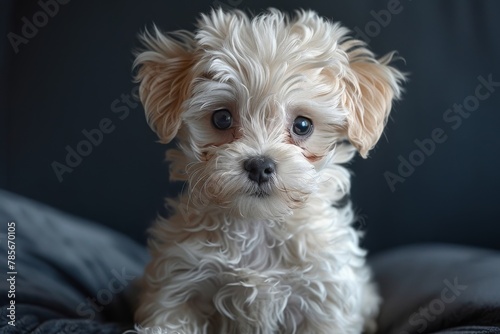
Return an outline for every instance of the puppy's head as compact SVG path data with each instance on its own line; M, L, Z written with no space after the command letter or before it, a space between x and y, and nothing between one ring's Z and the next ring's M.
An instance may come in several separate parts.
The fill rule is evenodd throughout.
M146 49L138 54L135 63L138 68L137 78L140 83L140 95L150 125L164 144L177 137L182 154L171 154L173 176L188 180L191 199L201 205L224 208L237 215L265 218L283 217L304 204L310 194L328 180L321 173L336 163L344 163L352 157L349 142L365 157L381 135L394 99L399 98L404 75L389 65L392 53L377 60L361 41L348 38L348 30L319 17L314 12L300 11L292 19L273 9L252 19L241 11L225 12L216 9L211 14L202 16L198 23L198 30L193 34L183 31L165 35L156 30L141 36Z

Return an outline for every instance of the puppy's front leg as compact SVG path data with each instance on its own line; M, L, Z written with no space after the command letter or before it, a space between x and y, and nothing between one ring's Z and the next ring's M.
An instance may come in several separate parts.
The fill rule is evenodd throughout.
M214 305L218 312L217 330L216 333L230 334L234 333L243 334L271 334L280 332L280 322L282 318L282 313L286 306L288 296L291 294L290 287L283 286L277 278L273 277L247 269L240 269L234 269L223 274L225 284L219 288L213 299Z
M266 276L247 269L238 269L222 266L220 262L207 260L208 256L203 259L198 259L196 264L186 262L185 255L182 260L169 258L167 265L158 257L149 265L143 279L144 289L140 307L136 313L136 321L144 327L160 328L166 333L174 332L194 334L276 334L280 329L279 321L290 293L290 288L282 286L276 278ZM193 253L190 258L194 260ZM178 255L180 250L175 251Z
M286 286L290 293L285 295L286 299L285 305L282 305L281 314L279 318L279 334L307 334L311 333L320 334L360 334L363 330L363 326L367 318L374 315L378 301L374 295L368 295L371 291L365 291L361 289L367 278L364 271L347 266L342 268L343 275L339 275L318 269L318 264L315 270L312 266L309 270L297 268L281 273L278 277L282 292Z
M212 298L216 290L218 270L212 265L204 263L193 254L189 254L185 247L175 246L164 250L163 256L156 254L148 266L142 280L142 290L140 305L136 312L136 322L145 328L161 328L163 333L202 334L213 333L210 329L210 317L215 311L212 305Z

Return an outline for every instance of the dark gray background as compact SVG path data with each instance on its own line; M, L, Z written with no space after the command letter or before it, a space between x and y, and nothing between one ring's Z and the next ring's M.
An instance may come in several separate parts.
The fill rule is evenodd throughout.
M155 143L156 138L145 122L142 107L130 108L126 117L123 103L111 106L122 94L130 94L134 86L131 75L132 49L138 46L136 34L154 22L164 30L191 29L200 12L207 12L214 4L258 11L270 7L288 10L309 8L352 29L373 26L376 21L371 11L387 10L390 1L186 1L121 1L73 0L59 7L59 11L15 52L8 38L8 32L22 35L23 16L30 21L42 8L37 1L2 1L0 8L1 57L0 96L0 187L30 197L79 216L91 219L125 233L140 241L145 241L145 231L161 208L164 196L172 196L180 190L180 184L168 184L167 167L163 162L165 146ZM498 189L500 185L498 170L500 139L500 87L454 131L443 119L446 110L474 93L480 76L492 75L494 81L500 81L500 19L500 3L493 1L420 1L400 0L401 12L392 16L389 23L371 38L370 46L379 55L396 49L406 61L397 63L398 68L411 73L403 101L396 104L383 138L367 160L357 158L351 166L354 172L352 193L355 207L362 219L362 228L368 231L364 246L373 252L403 244L436 241L460 243L499 248ZM64 163L67 145L73 148L85 138L81 131L95 129L104 118L109 118L115 127L72 172L63 175L63 182L59 181L51 166L54 161ZM435 128L442 128L447 138L403 183L397 183L393 193L383 176L386 171L397 173L400 155L406 159L418 148L413 141L429 138Z

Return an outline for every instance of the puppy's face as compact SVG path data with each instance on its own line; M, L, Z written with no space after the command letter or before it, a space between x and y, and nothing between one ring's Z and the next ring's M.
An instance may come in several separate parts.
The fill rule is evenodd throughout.
M274 10L252 19L241 12L214 11L208 16L201 16L196 34L181 32L166 36L156 30L154 35L147 33L142 37L147 50L138 54L135 65L140 67L137 78L141 82L140 93L149 123L165 144L177 136L184 157L172 154L173 174L188 180L191 199L199 205L224 208L234 215L261 219L283 217L304 204L309 196L329 179L321 173L333 164L345 162L351 157L348 141L365 157L380 137L394 98L399 97L402 74L388 65L391 55L378 60L358 41L346 38L347 30L320 18L314 12L299 12L293 20Z

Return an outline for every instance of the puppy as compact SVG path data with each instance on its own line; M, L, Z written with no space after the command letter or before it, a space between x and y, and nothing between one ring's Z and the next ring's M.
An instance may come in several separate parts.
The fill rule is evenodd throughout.
M347 29L323 19L311 11L298 11L293 18L273 9L253 18L240 11L215 10L199 19L195 34L183 30L165 35L156 29L141 36L145 49L139 52L135 61L141 97L148 122L163 144L177 139L179 149L167 151L172 181L186 181L187 192L177 200L167 201L173 213L169 219L159 218L150 231L149 247L152 258L142 279L143 289L135 316L138 331L144 333L226 334L263 333L360 333L374 328L379 302L359 242L360 233L351 226L355 218L349 200L350 174L344 166L357 152L365 158L381 136L394 99L400 98L404 75L390 65L393 53L377 59L361 41L350 38Z

